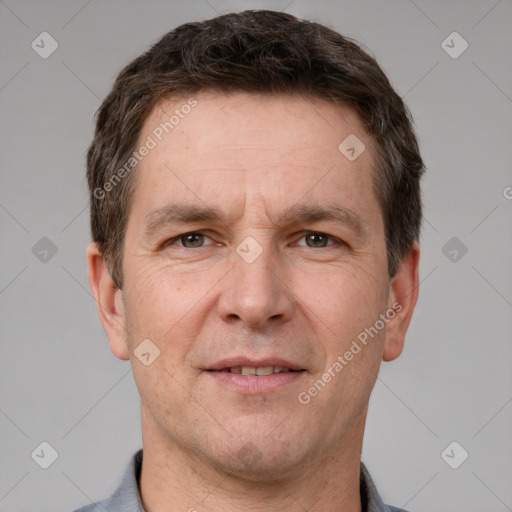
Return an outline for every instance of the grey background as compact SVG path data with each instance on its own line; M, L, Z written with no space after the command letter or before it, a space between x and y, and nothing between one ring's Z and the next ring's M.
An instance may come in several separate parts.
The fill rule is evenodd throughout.
M266 1L90 1L0 1L1 222L0 309L1 349L0 386L0 510L8 512L35 511L67 511L111 495L131 455L141 444L139 401L129 364L112 356L87 283L85 251L89 236L84 154L93 134L93 114L110 89L117 71L166 32L183 22L210 18L220 13L249 8L271 8L325 23L369 47L413 112L427 171L423 184L425 211L420 272L420 296L402 356L394 362L383 364L371 401L362 455L385 501L412 511L485 512L512 510L512 348L509 340L512 326L512 201L505 196L511 186L512 96L512 4L511 0L453 1ZM440 45L453 30L459 32L470 46L457 60L449 56ZM42 31L48 31L60 46L48 59L42 59L30 46ZM58 453L58 459L45 471L30 456L42 441L48 441ZM449 467L440 454L454 440L470 454L458 470ZM45 236L54 243L58 251L41 262L31 250ZM454 263L444 246L455 235L469 250Z

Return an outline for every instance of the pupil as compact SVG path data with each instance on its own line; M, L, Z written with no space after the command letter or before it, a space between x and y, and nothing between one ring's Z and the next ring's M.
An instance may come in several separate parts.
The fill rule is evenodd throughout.
M315 239L313 243L315 243L316 240L317 242L320 237L320 239L324 238L323 235L322 235L318 233L314 233L314 234L309 235L310 239Z
M190 245L195 246L197 246L197 238L203 236L199 234L191 234L185 236L185 240L188 242L190 242ZM196 239L194 242L194 238Z

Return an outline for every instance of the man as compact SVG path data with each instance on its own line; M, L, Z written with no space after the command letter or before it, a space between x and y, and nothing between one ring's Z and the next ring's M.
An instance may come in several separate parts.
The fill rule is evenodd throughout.
M133 456L121 484L110 499L79 510L168 512L185 511L321 511L370 512L399 510L383 503L360 456L369 398L382 362L399 357L418 296L419 235L421 222L420 178L424 170L408 111L373 58L354 43L322 25L273 11L247 11L178 27L122 70L99 111L95 135L88 153L88 179L91 196L92 241L87 251L89 282L114 356L130 362L141 399L142 449Z

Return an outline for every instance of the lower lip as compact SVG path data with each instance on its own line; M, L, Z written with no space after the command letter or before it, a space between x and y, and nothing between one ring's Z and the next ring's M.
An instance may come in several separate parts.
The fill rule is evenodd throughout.
M305 371L287 372L282 372L264 376L244 375L227 372L215 371L207 371L207 373L219 382L238 392L251 395L270 393L275 391L284 385L289 384L301 379Z

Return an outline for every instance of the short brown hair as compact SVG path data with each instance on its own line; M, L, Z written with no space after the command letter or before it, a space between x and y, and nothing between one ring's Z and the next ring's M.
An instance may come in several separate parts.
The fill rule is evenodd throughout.
M114 283L120 289L123 285L122 265L125 234L132 193L133 173L115 183L116 174L131 157L144 122L155 105L164 98L196 93L202 90L281 94L301 94L353 107L375 143L377 168L373 181L374 188L384 219L389 278L394 276L403 258L410 252L413 242L419 239L422 219L420 180L424 168L413 129L411 114L375 60L356 42L319 23L301 20L287 13L264 10L250 10L220 16L210 20L183 24L165 35L147 51L127 65L119 74L111 91L97 112L95 133L87 155L87 176L90 193L90 215L92 238L98 245Z

